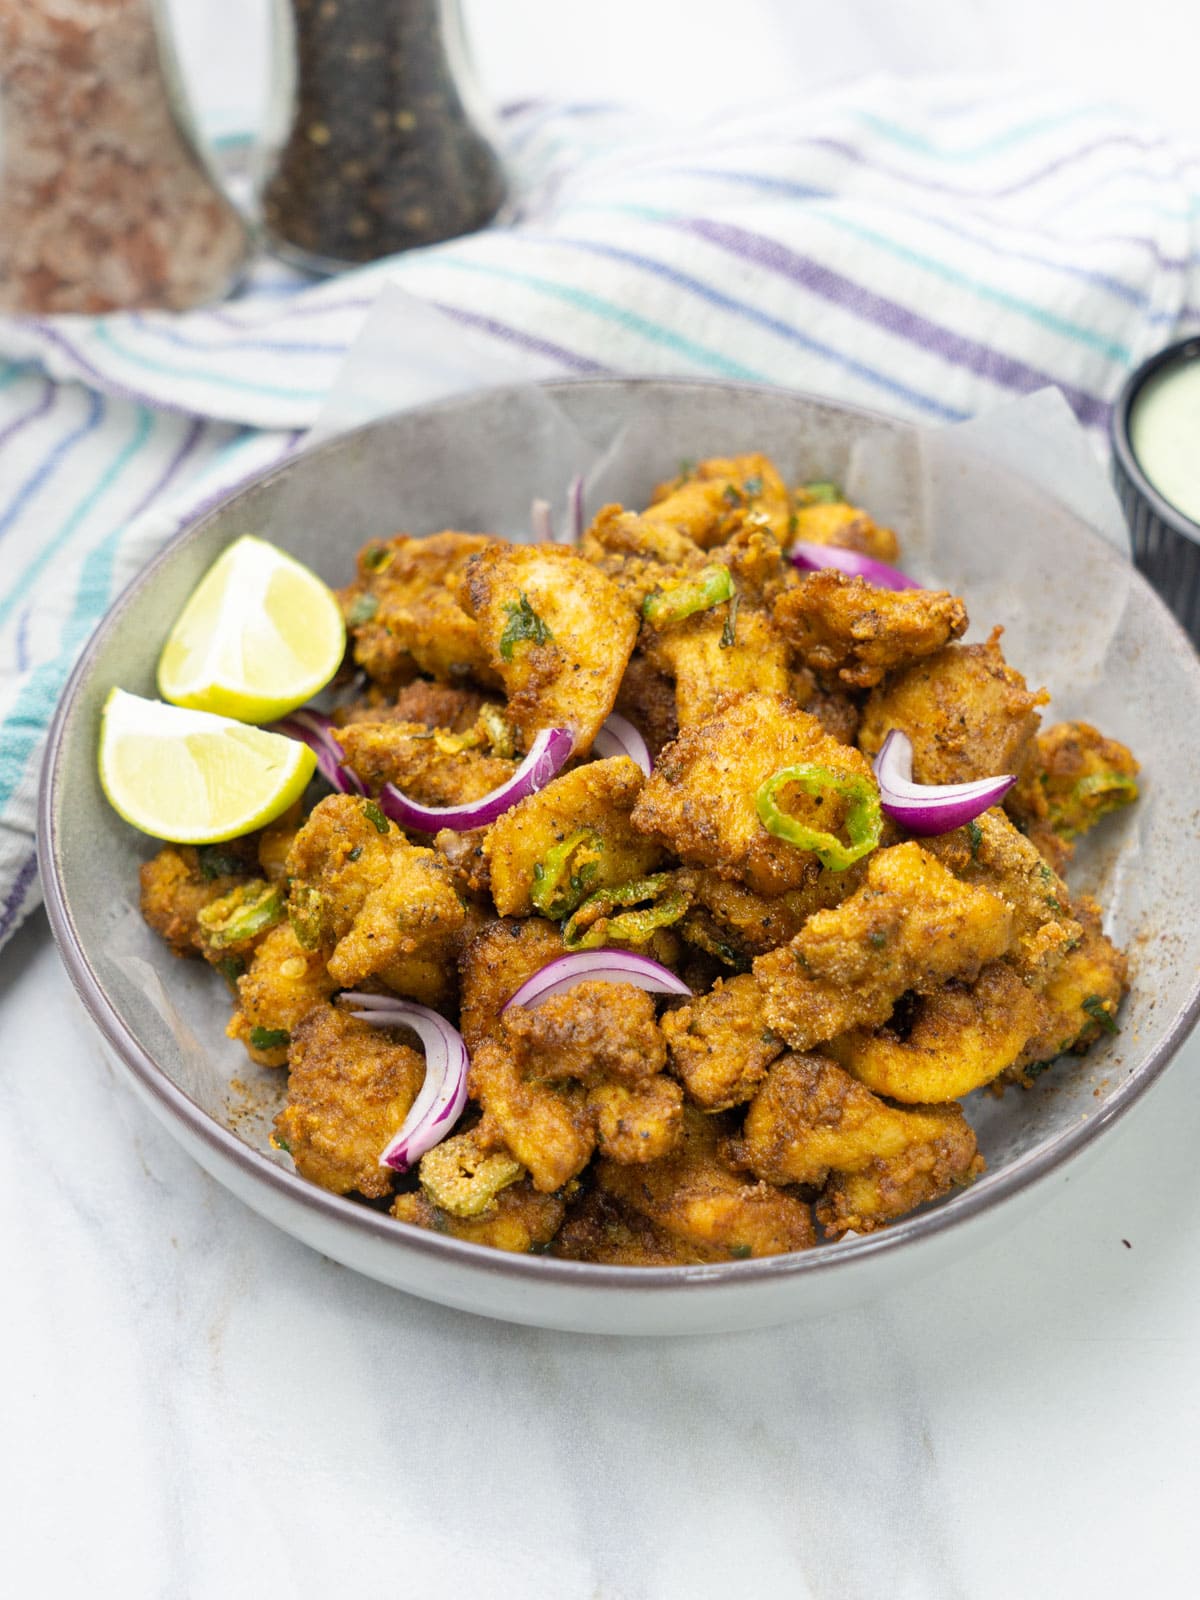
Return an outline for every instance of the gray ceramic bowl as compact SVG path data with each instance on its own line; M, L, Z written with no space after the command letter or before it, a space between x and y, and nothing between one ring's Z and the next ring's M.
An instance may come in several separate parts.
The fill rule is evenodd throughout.
M97 630L69 683L50 736L41 794L41 870L52 927L74 986L134 1089L196 1159L246 1203L316 1249L390 1285L458 1308L535 1325L596 1332L673 1333L754 1327L804 1317L870 1296L972 1248L1032 1204L1052 1197L1063 1165L1088 1151L1153 1082L1185 1037L1200 1008L1200 851L1196 850L1200 664L1162 603L1118 555L1061 505L981 460L920 489L907 425L798 394L693 382L627 380L549 386L536 397L492 390L397 416L313 450L250 485L181 533L124 593ZM600 448L624 427L623 481L600 486L634 504L680 458L758 448L773 454L787 474L853 477L868 490L876 462L893 463L868 504L910 537L917 569L964 593L979 621L1005 620L1009 658L1056 691L1054 715L1089 716L1136 747L1146 770L1146 796L1134 813L1110 821L1102 844L1082 854L1073 882L1100 891L1111 931L1132 949L1135 981L1119 1037L1045 1075L1030 1093L974 1097L970 1108L989 1170L973 1187L880 1233L787 1257L684 1268L622 1269L501 1254L409 1227L305 1183L266 1151L279 1078L255 1072L222 1033L228 1002L218 979L200 964L175 961L133 909L137 866L153 847L107 808L95 776L99 707L112 684L151 695L161 639L194 584L227 542L249 531L277 541L335 583L346 580L356 548L369 537L450 527L518 533L572 436ZM921 528L934 520L950 532L922 557Z

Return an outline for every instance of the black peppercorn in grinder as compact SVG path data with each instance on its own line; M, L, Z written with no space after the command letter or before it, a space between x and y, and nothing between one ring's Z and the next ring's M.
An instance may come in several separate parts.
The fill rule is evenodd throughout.
M295 71L291 86L289 128L262 194L262 218L269 245L276 253L307 270L325 273L473 231L491 221L505 198L506 184L500 159L481 129L457 0L279 0L293 35Z

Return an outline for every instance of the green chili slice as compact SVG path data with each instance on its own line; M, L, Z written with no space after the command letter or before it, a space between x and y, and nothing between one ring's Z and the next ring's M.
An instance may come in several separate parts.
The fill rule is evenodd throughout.
M498 707L486 702L479 711L478 724L482 729L490 745L494 756L505 759L514 759L516 755L515 733L512 726L506 719Z
M551 631L542 619L534 610L526 594L522 591L517 602L508 603L505 607L509 619L501 635L499 643L499 653L504 661L512 661L515 644L524 641L540 645L545 644L553 638Z
M734 586L729 568L721 564L712 564L701 569L694 577L674 582L647 595L642 606L643 617L655 628L660 628L683 620L693 614L732 599L734 594Z
M465 1218L479 1216L490 1208L499 1192L524 1176L525 1167L505 1150L488 1152L480 1146L476 1130L446 1139L422 1157L419 1168L420 1183L430 1200L442 1210L454 1216Z
M395 550L382 543L373 542L364 549L360 558L362 567L367 571L374 574L384 571L394 560Z
M814 480L801 485L796 495L802 504L846 504L843 491L835 482L827 480Z
M1120 1032L1119 1028L1105 1002L1101 996L1093 994L1085 998L1081 1004L1082 1010L1107 1033L1114 1035Z
M601 888L586 899L562 928L563 941L569 951L599 948L611 944L640 945L646 943L657 928L668 926L680 920L691 905L691 893L675 884L670 873L659 873L612 887ZM637 909L618 911L619 907L638 907L642 901L657 902Z
M320 945L324 916L323 897L319 891L309 886L293 884L290 893L288 908L289 921L298 943L306 950L314 950Z
M552 848L534 868L530 897L536 909L550 920L558 921L574 911L592 887L599 872L604 846L600 835L592 828L584 827L572 833Z
M282 887L260 880L240 885L202 909L196 914L205 945L216 951L247 942L283 920L284 911Z
M810 850L827 869L841 872L874 849L881 839L883 820L878 793L872 780L857 774L839 773L819 764L803 764L782 768L759 787L755 799L757 813L765 828L774 836L801 849ZM850 843L843 843L836 835L805 824L782 809L777 796L791 784L820 800L836 795L849 802L843 826Z
M255 1049L262 1051L270 1051L290 1044L290 1032L285 1029L269 1029L258 1025L250 1029L249 1038L249 1043Z

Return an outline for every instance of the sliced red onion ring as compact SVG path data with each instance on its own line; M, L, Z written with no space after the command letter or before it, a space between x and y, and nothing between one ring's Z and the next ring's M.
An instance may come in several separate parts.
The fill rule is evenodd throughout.
M531 525L534 538L539 542L552 542L556 539L550 502L541 498L535 498L531 504Z
M577 473L570 481L567 492L568 513L569 513L567 542L577 546L582 540L585 529L583 497L583 476Z
M593 981L632 984L650 993L691 996L693 992L675 973L653 959L622 949L603 948L569 954L550 962L522 984L507 1001L502 1011L513 1005L533 1006L584 981Z
M507 781L477 801L448 807L425 806L414 801L390 783L385 785L378 796L379 804L388 816L405 828L432 834L443 828L464 832L488 825L526 796L544 788L561 769L575 748L575 733L569 728L551 728L537 734L525 759Z
M789 558L796 567L806 570L835 569L848 575L861 577L870 584L894 590L918 589L923 587L897 569L860 552L837 546L799 541L791 546L788 552Z
M400 1173L407 1171L422 1155L447 1137L466 1105L469 1058L463 1039L448 1021L430 1008L394 997L347 992L340 998L351 1003L351 1014L377 1027L406 1026L418 1035L424 1048L426 1061L424 1082L402 1126L381 1152L378 1163Z
M306 743L316 755L318 768L324 778L339 793L365 794L365 787L352 768L344 764L342 751L332 736L333 724L327 715L309 708L301 708L270 726L270 730Z
M602 757L626 755L636 763L648 778L652 772L652 760L649 749L642 735L626 718L614 712L610 714L596 735L592 747L594 752Z
M887 735L873 765L879 786L882 809L893 820L917 835L939 835L963 826L1000 802L1016 782L1016 775L1004 775L960 784L936 786L916 784L912 779L913 746L909 737L899 729L892 729Z

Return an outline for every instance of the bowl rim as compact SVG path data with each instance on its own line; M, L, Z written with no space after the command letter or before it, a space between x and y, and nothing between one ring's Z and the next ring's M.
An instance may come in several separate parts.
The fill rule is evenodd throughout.
M1145 384L1161 370L1183 359L1200 359L1200 332L1176 341L1157 351L1132 371L1123 384L1110 414L1110 438L1113 451L1121 470L1141 499L1146 502L1158 520L1182 537L1194 544L1200 543L1200 525L1165 498L1144 472L1133 448L1130 426L1134 406Z
M731 1289L793 1277L809 1277L895 1253L959 1227L1052 1175L1121 1118L1159 1078L1200 1018L1200 974L1167 1024L1157 1046L1128 1071L1102 1107L993 1175L874 1233L775 1256L675 1266L621 1266L507 1252L421 1229L312 1184L246 1143L215 1120L170 1079L121 1018L92 965L75 926L59 871L58 792L64 738L74 705L100 647L129 604L182 545L196 537L235 500L287 473L298 457L291 455L266 470L250 475L216 499L202 504L115 598L86 643L62 693L50 727L39 779L37 857L50 927L67 974L86 1011L125 1068L166 1119L181 1121L188 1133L238 1170L255 1187L264 1186L288 1207L296 1205L337 1230L344 1226L366 1242L550 1290L676 1292L686 1288ZM544 380L534 385L550 392L616 386L738 390L820 405L838 413L909 432L917 426L906 419L809 391L718 379L608 376ZM462 393L385 416L325 440L304 453L305 459L340 448L402 418L452 410L470 400L529 388L516 384ZM1196 678L1200 698L1200 662L1186 634L1152 587L1133 568L1131 576L1158 610L1170 644ZM1113 563L1124 565L1118 552L1080 517L1084 529ZM1054 497L1035 485L1027 485L1050 502Z

